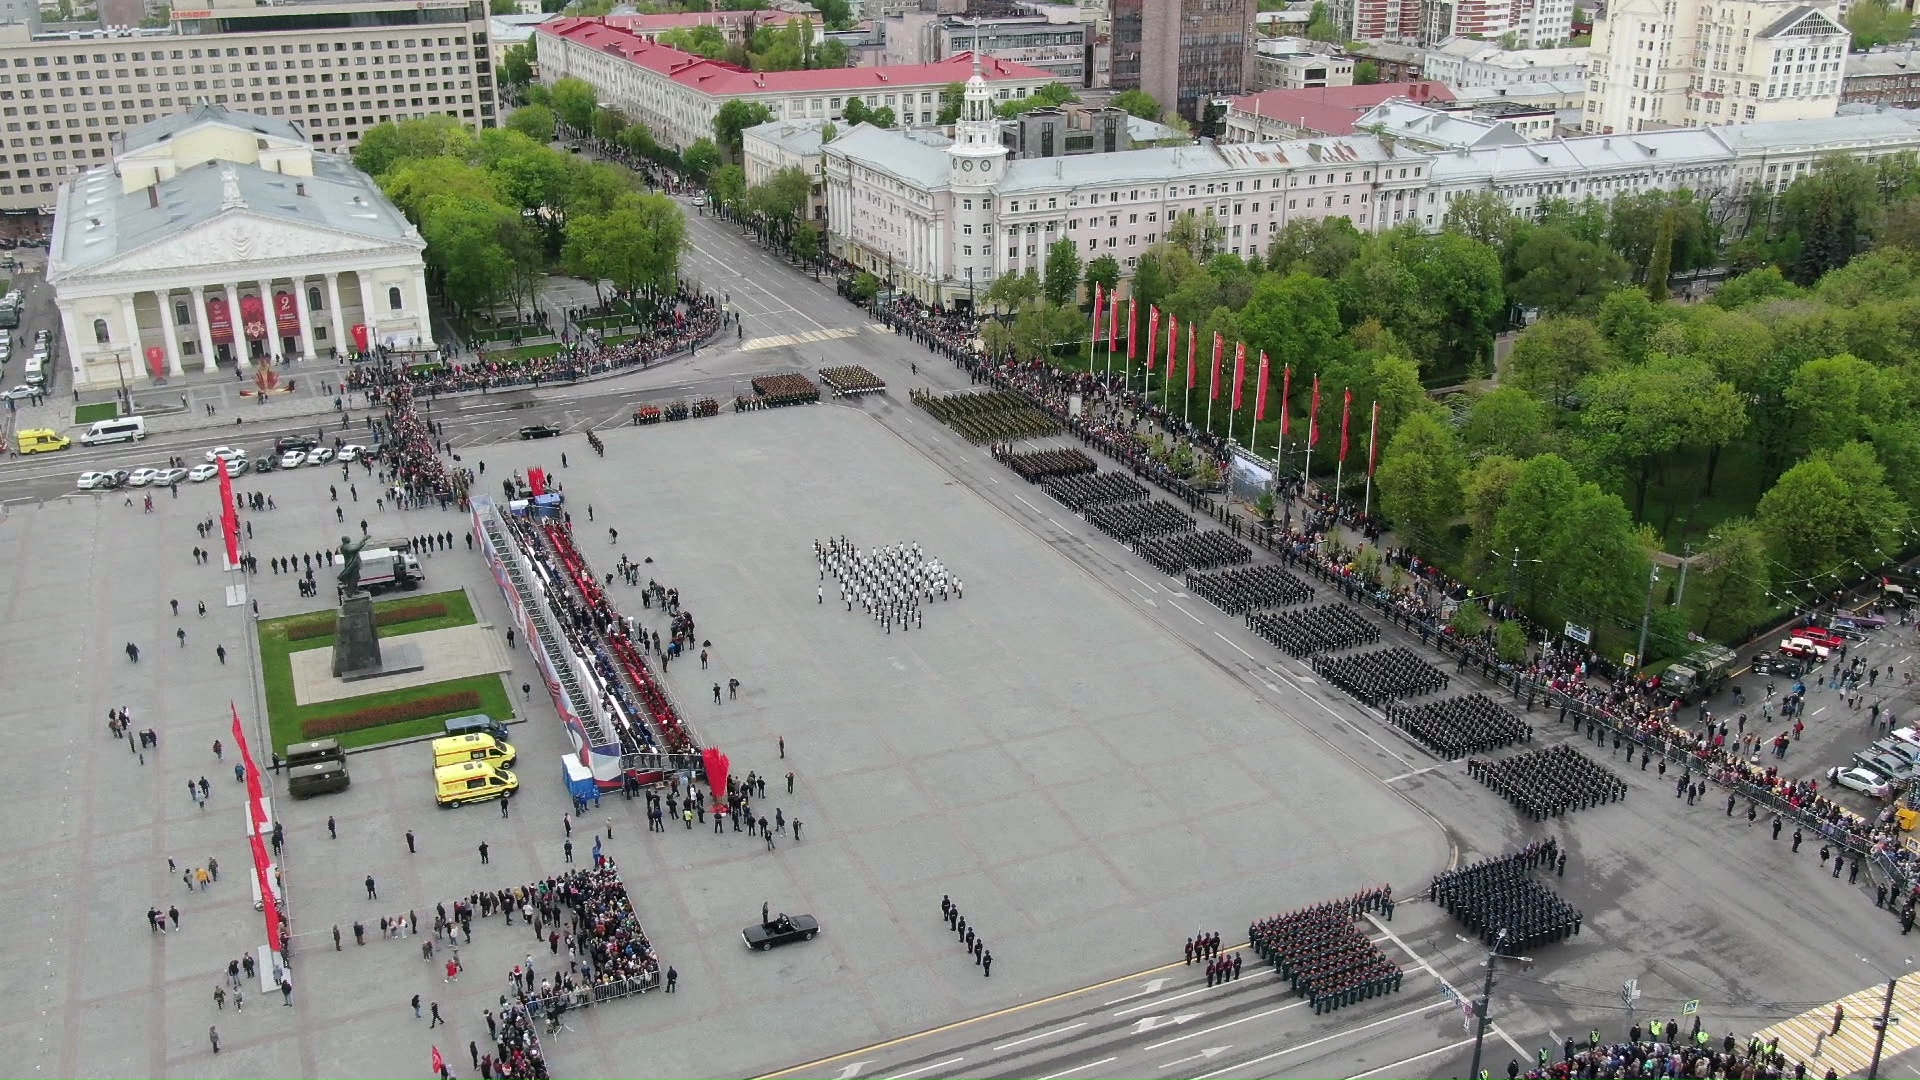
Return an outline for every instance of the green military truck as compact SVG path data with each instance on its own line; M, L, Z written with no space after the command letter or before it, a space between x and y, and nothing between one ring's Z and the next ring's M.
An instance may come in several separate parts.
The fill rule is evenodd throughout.
M1666 694L1687 703L1698 702L1718 691L1725 682L1737 660L1735 652L1719 644L1703 645L1670 666L1661 677L1660 688Z

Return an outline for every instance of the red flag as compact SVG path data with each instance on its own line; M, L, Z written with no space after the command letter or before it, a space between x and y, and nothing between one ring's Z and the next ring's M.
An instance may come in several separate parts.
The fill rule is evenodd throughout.
M1187 372L1186 389L1191 392L1197 384L1197 329L1193 324L1189 324L1188 330L1187 355Z
M231 733L246 771L250 841L252 859L260 893L269 949L278 953L280 942L279 935L280 915L271 879L271 862L267 850L265 833L269 831L263 808L264 794L257 765L252 755L236 705L230 702Z
M1169 327L1166 360L1166 378L1169 383L1177 376L1179 365L1179 336L1178 332L1179 326L1177 316L1169 311L1168 316Z
M1291 366L1283 368L1283 385L1280 422L1282 439L1290 432L1290 404Z
M1213 343L1211 363L1209 400L1216 400L1220 397L1221 381L1221 369L1223 353L1223 336L1217 330L1213 336Z
M1100 283L1096 283L1094 288L1093 323L1095 330L1095 335L1097 338L1097 329L1102 319L1104 297L1103 288Z
M1377 400L1373 403L1372 412L1372 424L1370 432L1369 459L1367 474L1370 476L1374 475L1378 460L1378 448L1377 444L1378 426L1380 411L1380 404Z
M1136 301L1130 297L1128 303L1127 339L1128 343L1128 357L1129 361L1133 360L1136 356Z
M1309 448L1316 446L1319 438L1317 423L1317 415L1320 402L1320 389L1318 376L1316 374L1313 384L1310 411L1310 418L1308 438L1308 444Z
M1242 408L1245 367L1245 342L1237 342L1236 347L1231 398L1231 408L1236 411Z
M231 478L225 461L215 460L219 470L219 489L223 504L222 517L222 530L229 566L237 566L240 558L239 535L240 528Z
M433 1074L437 1077L441 1075L445 1070L444 1059L437 1046L432 1046L431 1057Z
M1118 326L1118 306L1117 299L1110 298L1110 302L1108 306L1108 329L1107 344L1110 353L1116 346Z
M1150 306L1149 329L1149 336L1146 346L1145 364L1147 371L1151 372L1154 366L1156 349L1160 325L1160 315L1157 306Z
M1255 422L1264 421L1267 403L1269 376L1269 361L1266 353L1262 350L1259 357L1259 365L1256 388L1255 409Z
M1349 387L1344 393L1340 448L1338 460L1343 463L1348 455L1349 445L1350 410L1353 396Z

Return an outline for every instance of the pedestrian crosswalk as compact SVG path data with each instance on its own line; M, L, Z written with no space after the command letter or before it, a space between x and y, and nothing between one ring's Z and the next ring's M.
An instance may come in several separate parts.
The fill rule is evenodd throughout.
M1807 1061L1810 1075L1824 1074L1830 1067L1842 1076L1864 1072L1872 1060L1877 1034L1874 1026L1885 1006L1886 984L1873 985L1832 1003L1820 1006L1757 1032L1762 1043L1778 1037L1780 1050L1791 1061ZM1920 1045L1920 1023L1894 1023L1888 1027L1882 1052L1883 1062ZM1895 989L1892 1011L1895 1017L1920 1017L1920 972L1904 976ZM1843 1011L1837 1034L1833 1031L1836 1006Z
M789 335L778 335L748 339L739 346L744 351L754 351L852 337L857 333L854 329L837 328L831 329L810 331Z

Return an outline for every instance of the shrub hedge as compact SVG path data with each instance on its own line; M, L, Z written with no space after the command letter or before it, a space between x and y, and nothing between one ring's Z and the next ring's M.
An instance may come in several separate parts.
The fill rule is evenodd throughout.
M376 626L386 626L443 617L448 614L447 606L441 601L421 601L412 603L399 604L376 611L374 621ZM333 635L336 629L337 615L331 612L318 612L311 616L286 623L284 628L287 640L291 642Z
M400 701L307 720L301 725L304 738L313 739L334 736L347 732L446 714L478 712L482 705L481 695L469 690Z

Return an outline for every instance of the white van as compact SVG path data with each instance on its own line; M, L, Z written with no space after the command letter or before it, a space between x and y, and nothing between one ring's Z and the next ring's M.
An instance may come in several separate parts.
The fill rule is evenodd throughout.
M146 436L144 418L137 416L94 422L80 437L80 442L88 446L127 441L138 441Z
M28 360L24 373L25 380L29 385L38 386L45 386L47 381L44 356L36 354Z

